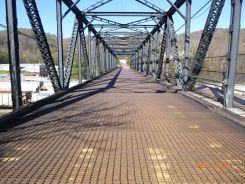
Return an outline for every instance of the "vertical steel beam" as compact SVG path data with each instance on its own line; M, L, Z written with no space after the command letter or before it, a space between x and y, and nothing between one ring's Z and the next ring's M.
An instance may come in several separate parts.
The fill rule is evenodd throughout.
M19 108L22 104L22 97L21 84L20 73L19 52L18 34L17 25L17 18L16 5L16 1L14 0L6 0L6 4L7 24L8 44L9 60L9 61L11 84L12 96L13 110L15 110Z
M188 80L189 70L189 66L188 68L189 62L189 54L190 38L190 32L191 16L191 6L192 0L186 0L186 8L185 29L184 52L184 57L183 74L183 78L184 86L187 82ZM184 90L184 87L183 88Z
M157 75L157 79L160 79L162 74L163 65L164 55L166 48L166 40L168 35L167 31L168 31L166 22L164 28L163 32L162 41L160 49L159 61Z
M147 50L147 46L145 43L144 49L143 53L144 51L144 57L143 62L144 60L143 68L143 72L146 72L146 66L147 58L146 60Z
M99 74L99 66L100 54L99 45L99 41L97 38L96 41L95 48L96 46L95 51L95 59L96 63L95 61L96 65L96 76L100 75Z
M112 54L110 54L110 71L112 68Z
M146 70L146 74L149 74L149 69L151 57L151 38L149 38L148 49L147 63Z
M103 64L104 62L104 68L103 73L106 73L106 47L104 45L104 59Z
M111 53L109 53L109 72L111 69Z
M151 38L150 45L150 49L151 47L150 52L150 56L149 69L149 74L152 75L153 63L153 54L152 50L153 46L154 38L155 37Z
M137 72L137 54L135 52L134 59L135 65L135 69Z
M83 83L82 82L82 73L81 58L81 36L80 29L78 33L77 43L78 57L78 76L79 84Z
M143 61L144 57L144 47L142 47L141 54L141 61L140 72L143 72L143 68L144 60Z
M166 53L165 68L165 81L166 79L169 83L170 81L169 72L170 58L170 38L169 31L167 28L166 32L167 30L166 43Z
M139 65L140 59L139 50L137 53L137 71L139 71Z
M62 1L60 0L56 0L56 9L57 27L57 36L58 54L58 65L59 77L61 88L62 89L64 89L64 70L63 53L63 41L62 24Z
M159 48L158 50L159 44L159 37L160 29L159 29L156 34L156 38L155 53L155 59L154 74L154 78L157 79L158 68L159 64L159 53L158 55L159 51Z
M109 50L107 50L107 73L109 70L109 61L110 55Z
M92 68L91 53L91 32L89 28L88 29L88 54L89 62L88 71L88 75L89 79L92 79Z
M103 62L104 56L103 46L101 43L100 50L100 74L102 74L104 70Z
M228 61L228 66L226 76L225 98L224 103L224 107L227 108L232 108L233 104L234 90L235 85L236 69L237 57L239 41L240 26L241 14L242 0L231 0L231 10L230 29L228 57L227 59Z

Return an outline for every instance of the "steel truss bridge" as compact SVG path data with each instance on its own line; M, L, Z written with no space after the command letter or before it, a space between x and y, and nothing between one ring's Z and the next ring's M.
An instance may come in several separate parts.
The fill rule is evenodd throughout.
M53 56L43 26L42 18L39 13L35 0L23 0L23 4L55 94L32 104L23 105L22 98L19 51L16 0L6 0L6 13L9 57L13 107L14 111L0 118L0 182L7 183L148 183L176 183L221 182L244 182L245 164L244 154L245 146L244 140L245 136L243 127L233 124L228 120L210 112L199 104L188 99L182 95L194 90L224 5L225 0L212 0L209 11L193 61L191 66L189 56L190 52L191 0L166 0L171 6L167 11L146 0L135 0L151 9L149 12L102 12L95 10L113 0L102 0L83 10L79 9L80 0L56 0L57 32L58 64L58 70L56 70ZM227 61L227 70L222 82L224 95L223 113L227 113L233 106L241 14L242 0L231 0L230 5L231 9ZM185 23L184 44L184 62L181 61L173 15L178 13ZM63 20L69 14L74 14L74 20L70 42L64 54L63 41ZM78 55L78 75L79 85L69 88L76 51ZM117 67L118 60L126 57L130 59L131 69L126 70ZM126 23L117 22L107 17L119 17L117 16L137 18L137 20ZM167 88L159 83L167 82L180 93L169 93ZM170 76L170 65L172 61L174 68L174 77ZM82 76L86 76L86 82L82 84ZM67 7L66 11L62 12L63 5ZM244 119L240 119L241 124L244 124ZM185 12L179 10L184 6Z

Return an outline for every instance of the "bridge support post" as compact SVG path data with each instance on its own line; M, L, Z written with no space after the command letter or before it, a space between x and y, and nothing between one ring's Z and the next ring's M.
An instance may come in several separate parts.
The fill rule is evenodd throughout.
M152 75L153 63L153 51L152 53L153 43L154 39L150 38L151 42L150 40L150 54L149 67L149 74Z
M188 80L189 70L189 66L188 68L189 62L189 54L190 38L190 32L191 16L191 6L192 0L187 0L186 3L186 7L185 24L185 29L184 52L184 57L183 74L183 85L184 83L183 89L183 91L185 87L184 87Z
M109 51L109 71L112 69L111 64L112 59L112 55Z
M165 80L169 81L168 82L170 81L169 74L170 57L170 40L169 29L166 29L167 33L166 34L166 53L165 68Z
M107 67L107 73L109 70L109 66L110 54L108 48L107 51L107 61L106 59Z
M22 97L21 84L20 73L19 52L18 32L17 27L17 18L16 5L16 1L14 0L6 0L6 4L7 24L8 44L9 57L10 69L11 86L12 96L12 100L13 110L15 110L19 108L22 104Z
M155 73L155 79L159 78L158 77L157 75L158 75L159 59L159 48L158 50L159 46L159 40L160 28L157 32L156 43L155 52L156 50L156 55L155 59L156 57L155 64L155 69L154 67Z
M96 76L99 76L100 72L100 48L99 41L100 40L96 39L96 48L95 52L96 64Z
M142 47L141 54L141 59L140 72L144 72L143 71L144 57L144 47Z
M232 108L233 106L234 89L235 85L236 68L237 58L239 40L240 24L241 14L242 0L232 0L231 3L231 14L230 31L229 29L230 34L229 39L228 56L227 60L228 64L226 75L225 86L225 92L224 107L227 108Z
M138 50L137 55L137 71L140 71L139 67L140 65L140 54Z
M104 45L104 54L103 52L104 56L103 66L105 66L103 68L103 70L104 68L103 73L106 73L106 47Z
M63 52L63 41L62 24L62 1L60 0L56 0L56 9L57 27L57 36L58 54L58 65L59 77L61 89L64 89L64 69Z
M151 38L149 38L148 47L148 54L147 59L146 72L147 76L149 73L149 69L151 58Z
M93 78L92 75L92 68L91 53L91 32L89 28L88 29L88 58L89 62L88 71L88 79L92 79Z
M81 35L79 30L77 41L77 45L78 55L78 76L79 84L83 83L82 82L82 73L81 58Z

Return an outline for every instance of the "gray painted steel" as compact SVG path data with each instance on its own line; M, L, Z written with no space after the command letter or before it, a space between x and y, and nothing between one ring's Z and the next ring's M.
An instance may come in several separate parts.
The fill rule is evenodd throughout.
M6 0L6 4L7 24L8 46L9 61L11 85L12 98L13 108L15 110L19 108L22 104L22 97L21 84L20 75L19 46L18 37L17 22L16 1L14 0Z

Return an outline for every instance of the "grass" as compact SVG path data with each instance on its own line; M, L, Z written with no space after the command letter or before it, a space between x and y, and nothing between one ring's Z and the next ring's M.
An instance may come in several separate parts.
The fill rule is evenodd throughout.
M0 75L2 75L9 74L9 71L4 70L0 70Z

